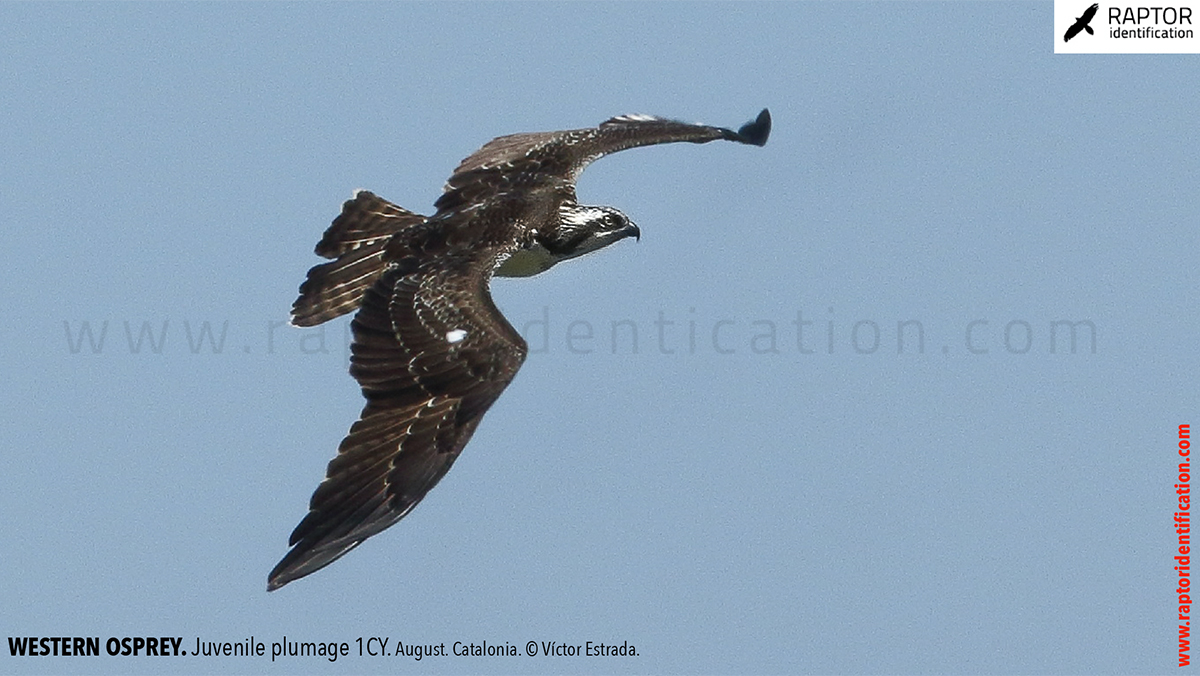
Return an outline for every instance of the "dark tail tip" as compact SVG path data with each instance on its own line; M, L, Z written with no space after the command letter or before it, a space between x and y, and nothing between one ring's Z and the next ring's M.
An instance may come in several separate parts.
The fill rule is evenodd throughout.
M768 139L771 129L771 117L768 109L764 108L755 119L739 128L737 135L741 142L758 146L764 146Z

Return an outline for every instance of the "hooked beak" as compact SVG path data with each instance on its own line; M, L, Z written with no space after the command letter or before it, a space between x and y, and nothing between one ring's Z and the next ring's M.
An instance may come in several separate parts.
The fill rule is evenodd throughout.
M619 231L623 237L633 236L635 240L640 241L640 230L638 226L631 221L630 223Z

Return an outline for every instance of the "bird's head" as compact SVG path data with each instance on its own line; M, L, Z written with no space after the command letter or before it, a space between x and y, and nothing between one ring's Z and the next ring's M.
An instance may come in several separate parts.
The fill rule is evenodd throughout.
M620 210L607 206L565 205L560 209L560 222L558 230L552 238L542 242L559 261L577 257L600 249L630 236L640 240L640 229Z
M612 207L568 204L560 208L560 221L552 231L538 234L532 244L506 258L496 270L495 275L501 277L524 277L538 274L564 260L575 258L602 248L628 237L640 238L640 230L624 213Z

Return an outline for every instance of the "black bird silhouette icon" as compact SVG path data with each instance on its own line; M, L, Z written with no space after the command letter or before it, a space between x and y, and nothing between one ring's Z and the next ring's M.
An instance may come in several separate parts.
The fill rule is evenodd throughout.
M1095 34L1089 24L1096 14L1098 10L1098 3L1094 3L1069 27L1064 36L1064 42L1070 41L1074 37L1082 31L1086 30L1088 34Z

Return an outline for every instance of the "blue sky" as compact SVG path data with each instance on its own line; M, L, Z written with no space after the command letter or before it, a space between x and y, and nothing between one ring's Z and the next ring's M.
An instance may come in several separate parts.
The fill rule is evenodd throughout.
M1196 421L1198 61L1191 56L1053 56L1051 3L828 3L788 4L0 4L0 210L5 238L0 331L0 541L0 635L181 636L189 649L200 641L342 641L378 636L413 644L512 643L521 657L322 658L0 658L4 673L1160 673L1175 670L1173 471L1176 426ZM531 356L451 471L408 518L325 570L268 595L264 582L363 400L346 370L346 319L306 331L282 326L321 233L356 187L426 213L458 160L497 134L591 126L615 114L643 112L734 127L769 105L776 124L767 147L669 145L622 153L593 165L579 181L580 200L622 208L644 235L531 279L495 281L495 301L531 344ZM529 641L633 643L637 658L524 657Z

